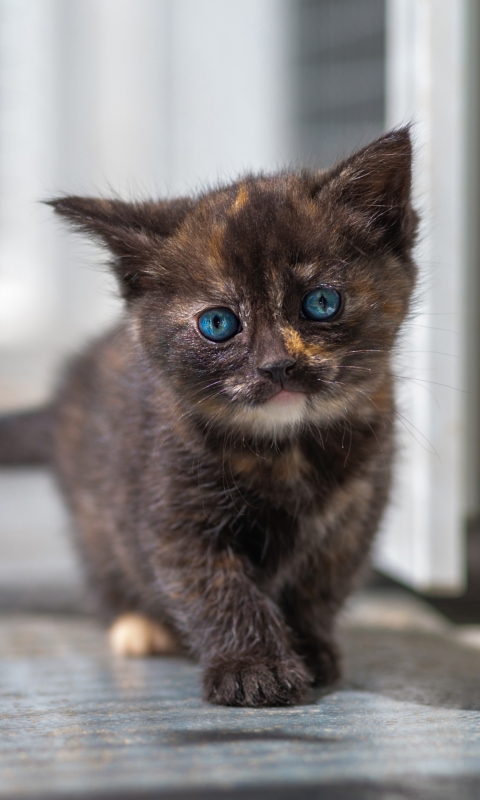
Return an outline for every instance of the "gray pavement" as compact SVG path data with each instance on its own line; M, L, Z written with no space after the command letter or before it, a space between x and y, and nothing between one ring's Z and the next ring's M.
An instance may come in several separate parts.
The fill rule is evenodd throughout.
M280 709L232 709L209 706L201 700L198 666L183 658L133 659L114 658L107 650L103 630L91 619L83 616L11 614L0 615L0 795L16 797L215 798L361 798L471 798L480 796L480 669L479 628L458 629L406 593L374 590L355 597L342 619L341 638L345 653L345 679L329 692L312 692L303 705Z
M126 800L130 798L264 800L398 800L408 798L449 800L480 797L480 625L456 626L404 591L386 590L366 591L355 596L343 615L340 634L345 655L345 678L328 692L312 692L303 705L286 709L246 710L212 707L201 701L199 668L188 660L171 658L130 660L113 657L106 647L104 632L93 619L82 613L82 580L68 534L68 522L51 477L43 470L0 470L0 797L105 800Z

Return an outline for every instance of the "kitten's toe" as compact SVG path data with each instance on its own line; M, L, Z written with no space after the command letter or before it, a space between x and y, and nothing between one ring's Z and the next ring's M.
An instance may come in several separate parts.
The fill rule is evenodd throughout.
M153 655L172 655L179 651L178 644L168 628L137 613L129 613L121 616L114 622L109 631L109 641L112 651L118 655L139 657Z
M287 705L295 703L302 699L311 680L302 662L293 658L287 661L252 661L217 662L206 669L204 676L204 697L209 701L220 705L254 707Z

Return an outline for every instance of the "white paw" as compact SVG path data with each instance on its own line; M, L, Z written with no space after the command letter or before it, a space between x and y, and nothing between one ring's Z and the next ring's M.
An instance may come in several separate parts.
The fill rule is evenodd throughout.
M141 657L151 655L174 654L179 651L178 644L169 630L160 623L154 622L138 613L129 613L121 616L114 622L109 631L109 642L112 650L117 655Z

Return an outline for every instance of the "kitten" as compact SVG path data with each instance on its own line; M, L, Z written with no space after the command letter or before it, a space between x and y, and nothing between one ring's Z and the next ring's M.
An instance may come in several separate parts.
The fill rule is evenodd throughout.
M193 198L141 203L72 197L51 201L58 214L108 246L126 304L123 323L72 363L50 410L5 418L0 429L0 459L5 463L52 460L75 520L79 540L102 610L114 623L111 636L115 650L126 653L172 652L177 646L197 658L203 667L204 697L215 703L244 706L280 705L300 701L309 685L329 684L339 676L339 658L333 638L335 617L365 559L388 496L392 458L394 405L390 359L399 329L408 311L416 273L411 253L418 219L410 204L411 146L408 128L387 134L329 171L252 176Z

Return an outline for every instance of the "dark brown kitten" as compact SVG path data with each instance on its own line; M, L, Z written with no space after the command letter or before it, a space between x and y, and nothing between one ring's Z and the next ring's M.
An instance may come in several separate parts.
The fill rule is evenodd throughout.
M328 684L339 675L338 654L332 638L335 616L366 556L388 496L393 444L393 404L390 359L398 330L408 311L416 273L411 254L417 219L410 205L411 145L407 128L386 135L328 172L252 176L197 197L165 202L137 203L70 197L52 202L56 212L109 247L126 303L124 322L71 365L51 412L39 417L39 439L34 435L35 417L12 417L2 422L1 459L6 462L53 457L100 604L111 619L130 613L116 632L117 649L139 653L170 649L173 637L204 666L204 697L219 704L254 706L294 703L303 696L309 684Z

